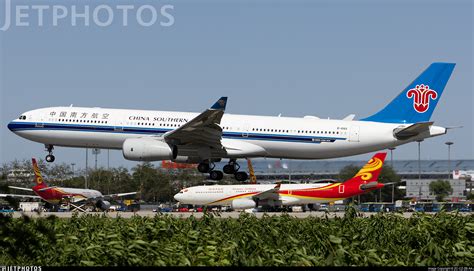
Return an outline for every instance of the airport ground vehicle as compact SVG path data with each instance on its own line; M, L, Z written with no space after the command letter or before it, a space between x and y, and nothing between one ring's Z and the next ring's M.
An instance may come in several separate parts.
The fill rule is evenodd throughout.
M1 206L0 207L0 212L3 213L13 213L14 211L15 210L11 207L7 205L3 205Z
M369 202L365 203L362 203L360 206L360 211L365 212L391 212L395 211L395 204L391 203L377 202Z

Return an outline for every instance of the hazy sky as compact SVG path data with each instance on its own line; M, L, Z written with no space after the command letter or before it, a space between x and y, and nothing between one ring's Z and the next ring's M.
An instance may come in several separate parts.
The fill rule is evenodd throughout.
M6 128L8 122L28 110L43 107L66 105L162 110L201 111L208 107L220 96L229 96L227 113L295 116L314 115L323 118L342 118L353 112L360 119L372 114L383 107L432 62L441 61L458 63L432 118L438 126L464 125L462 129L450 130L447 135L425 141L422 145L422 159L447 159L446 141L453 141L452 156L456 159L472 159L474 155L473 136L473 1L230 1L116 1L102 0L80 1L13 1L12 8L26 4L30 16L19 21L29 21L29 26L11 26L6 32L0 31L1 46L0 73L0 162L33 157L44 158L43 146L18 137ZM53 5L65 5L69 14L74 4L79 11L89 4L91 24L87 28L80 17L73 27L70 16L58 20L58 26L53 26ZM85 153L82 149L56 148L56 161L83 165ZM100 5L113 7L114 20L110 26L100 27L95 24L92 11ZM136 18L137 10L146 4L157 8L157 23L148 27L141 26ZM394 159L417 159L416 142L397 148ZM135 6L129 16L128 26L123 26L122 14L115 8L118 4ZM111 151L111 164L129 166L136 163L125 161L120 151ZM38 26L38 15L31 9L31 4L50 6L43 14L43 26ZM170 22L160 11L162 5L173 5L168 11L174 19L172 26L161 26L159 22ZM5 0L0 0L0 25L5 21ZM150 10L142 13L143 21L152 19ZM103 22L107 19L103 9L96 17ZM367 159L368 154L345 159ZM100 164L105 165L105 155L100 155Z

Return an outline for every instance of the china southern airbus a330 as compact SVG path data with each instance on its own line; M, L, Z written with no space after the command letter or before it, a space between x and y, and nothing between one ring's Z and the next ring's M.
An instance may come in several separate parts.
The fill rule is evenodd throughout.
M455 65L451 63L433 63L384 108L374 115L355 121L352 114L342 120L331 120L308 116L301 118L224 114L228 97L222 97L210 108L201 113L72 107L54 107L38 109L26 112L8 124L8 128L21 137L44 144L49 153L45 159L49 162L54 162L53 146L112 149L121 149L125 158L130 160L143 161L171 160L183 163L199 163L198 171L210 174L211 179L218 180L223 177L223 172L215 169L214 162L229 158L229 163L222 168L225 174L234 174L236 179L242 181L247 179L247 173L240 171L236 159L258 157L299 159L322 159L355 155L384 149L431 137L446 134L447 128L434 126L430 118L440 98ZM385 91L384 87L378 91Z

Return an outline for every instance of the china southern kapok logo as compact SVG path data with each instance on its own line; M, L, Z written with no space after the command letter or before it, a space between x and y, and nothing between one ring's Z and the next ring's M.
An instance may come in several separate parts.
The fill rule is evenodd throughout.
M420 84L422 85L416 85L416 87L412 89L408 90L406 95L409 99L413 98L413 106L416 112L421 113L422 113L426 112L429 108L430 99L431 100L436 100L438 96L437 92L435 90L431 89L430 89L428 85Z

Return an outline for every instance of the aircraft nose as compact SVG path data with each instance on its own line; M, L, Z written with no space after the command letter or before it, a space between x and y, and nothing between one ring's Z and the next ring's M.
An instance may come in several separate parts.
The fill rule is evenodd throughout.
M175 200L180 202L183 198L183 195L179 193L178 193L174 195L174 198Z
M9 130L13 132L14 127L13 122L10 122L7 127L8 127Z

